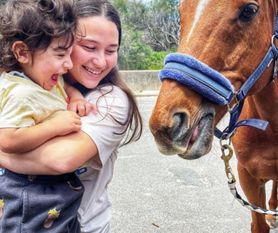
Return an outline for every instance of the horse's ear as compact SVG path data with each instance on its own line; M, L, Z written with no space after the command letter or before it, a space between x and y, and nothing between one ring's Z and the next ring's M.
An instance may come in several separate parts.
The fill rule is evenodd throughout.
M28 46L22 41L15 41L12 46L12 50L15 57L19 63L24 64L25 64L29 62L31 57L30 51L28 50Z

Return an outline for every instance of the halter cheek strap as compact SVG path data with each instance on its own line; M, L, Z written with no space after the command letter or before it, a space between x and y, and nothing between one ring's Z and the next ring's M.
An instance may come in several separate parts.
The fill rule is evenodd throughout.
M237 92L235 92L233 86L227 78L217 71L193 57L179 53L172 53L166 56L164 63L164 68L159 72L159 76L162 82L165 79L172 79L177 81L190 88L217 105L229 105L234 98L237 103L229 110L230 114L230 121L228 126L222 132L218 129L215 130L215 136L222 139L227 139L232 136L237 127L244 126L251 126L262 130L266 129L268 122L260 119L247 119L242 121L238 121L243 105L245 99L249 91L254 85L268 66L277 59L278 54L278 50L273 41L278 38L278 17L276 16L275 28L270 47L264 58L259 65Z
M255 84L265 70L272 62L276 60L278 55L278 51L274 43L275 38L278 36L278 32L276 29L275 32L276 33L272 38L272 42L270 48L261 62L255 70L247 80L235 94L238 104L233 107L230 111L230 121L228 127L222 132L216 128L215 131L215 137L226 139L231 137L235 131L235 129L241 126L251 126L263 130L267 129L268 122L264 120L256 119L249 119L238 121L241 111L243 106L244 100L247 96L250 90ZM276 27L277 25L277 19L276 21ZM274 79L276 75L273 75Z

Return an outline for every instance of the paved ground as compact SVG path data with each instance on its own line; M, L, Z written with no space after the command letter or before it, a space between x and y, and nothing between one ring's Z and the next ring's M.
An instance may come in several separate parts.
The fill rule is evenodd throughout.
M139 103L144 119L145 127L143 135L140 141L120 149L119 156L115 169L115 174L112 182L110 186L110 192L113 203L113 216L112 227L114 233L250 233L250 216L249 211L240 205L233 197L228 188L225 175L224 166L220 158L220 150L217 139L215 139L215 144L210 154L198 160L190 161L184 160L176 156L165 156L160 154L148 129L148 120L157 97L142 97L138 98ZM235 167L235 157L232 161L232 166ZM271 233L278 233L278 230L272 230Z

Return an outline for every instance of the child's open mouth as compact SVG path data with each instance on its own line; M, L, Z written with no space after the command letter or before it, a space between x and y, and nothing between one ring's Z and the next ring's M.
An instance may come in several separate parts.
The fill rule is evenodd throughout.
M58 81L58 75L56 74L54 75L52 75L51 79L53 84L56 85Z

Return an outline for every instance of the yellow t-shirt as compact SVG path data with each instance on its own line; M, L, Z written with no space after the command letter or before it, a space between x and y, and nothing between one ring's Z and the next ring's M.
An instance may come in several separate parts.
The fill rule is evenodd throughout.
M67 101L66 103L67 96L63 87L64 83L61 76L56 86L49 91L44 89L34 82L26 77L20 77L11 73L3 72L0 77L0 128L15 128L32 126L41 122L54 112L60 110L66 110L67 106Z

